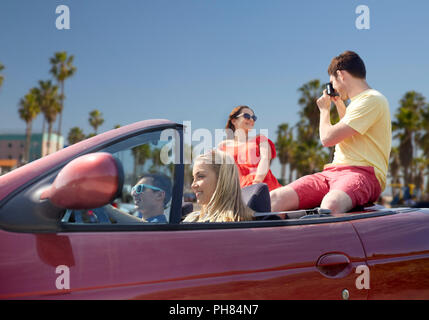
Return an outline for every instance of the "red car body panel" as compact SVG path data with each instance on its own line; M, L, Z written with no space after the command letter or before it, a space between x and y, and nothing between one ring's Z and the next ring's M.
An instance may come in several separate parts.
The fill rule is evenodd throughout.
M352 222L362 241L367 257L367 262L370 269L371 288L369 292L369 299L429 299L429 243L428 239L429 229L429 210L422 210L418 212L410 212L376 218L357 220Z
M365 258L359 238L349 222L331 224L245 229L142 232L116 232L55 234L39 235L23 234L0 231L0 271L1 279L0 298L88 299L101 297L110 299L341 299L341 289L349 288L351 299L366 299L367 291L355 288L356 275L351 271L358 265L365 264ZM350 258L351 265L347 275L341 278L328 278L322 275L315 265L319 258L328 253L343 254ZM55 285L57 276L54 269L59 265L70 266L70 291L57 290Z

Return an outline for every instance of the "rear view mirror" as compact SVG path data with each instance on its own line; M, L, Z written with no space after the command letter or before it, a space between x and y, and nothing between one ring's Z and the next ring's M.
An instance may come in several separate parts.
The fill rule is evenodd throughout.
M40 200L49 199L51 203L60 208L73 209L90 209L100 207L110 203L120 195L123 186L124 174L121 162L109 153L92 153L80 157L73 160L64 167L59 173L50 187L41 193Z

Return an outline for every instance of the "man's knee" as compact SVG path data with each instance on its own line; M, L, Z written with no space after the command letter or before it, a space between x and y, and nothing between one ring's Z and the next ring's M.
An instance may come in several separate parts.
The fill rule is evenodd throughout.
M347 212L348 211L353 208L352 199L346 193L340 190L333 190L328 193L323 199L320 207L324 209L329 209L333 213Z
M297 209L299 204L299 199L297 194L291 187L285 186L274 190L270 192L271 204L271 210L274 212L290 210Z

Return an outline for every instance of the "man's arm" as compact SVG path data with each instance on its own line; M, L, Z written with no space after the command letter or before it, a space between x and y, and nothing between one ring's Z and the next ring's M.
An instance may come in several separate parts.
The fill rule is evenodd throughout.
M332 100L334 103L336 107L337 111L339 115L339 117L341 120L344 116L346 112L346 107L343 100L338 96L334 97L333 96Z
M322 97L317 100L317 104L319 108L320 112L320 118L319 131L321 142L324 147L331 147L337 144L343 140L352 136L358 132L342 122L332 125L330 119L330 114L331 98L327 94L325 89ZM344 112L343 117L345 113L345 109L344 108ZM341 113L340 116L341 119Z

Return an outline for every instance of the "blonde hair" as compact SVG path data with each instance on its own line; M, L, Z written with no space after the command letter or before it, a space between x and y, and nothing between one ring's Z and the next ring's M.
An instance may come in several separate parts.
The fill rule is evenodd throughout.
M199 214L196 212L190 214L185 218L184 222L222 222L245 221L253 220L253 211L244 204L242 197L238 171L233 158L226 153L218 150L214 150L206 154L200 155L195 162L202 161L206 164L210 165L212 169L215 173L217 178L217 184L214 192L208 204L203 206Z

